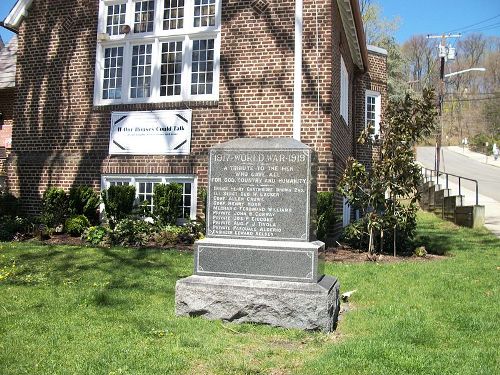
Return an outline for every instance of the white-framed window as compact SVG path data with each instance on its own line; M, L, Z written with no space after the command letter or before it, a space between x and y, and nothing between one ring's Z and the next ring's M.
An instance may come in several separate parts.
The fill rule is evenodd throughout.
M340 83L340 114L343 118L346 124L349 125L349 75L343 58L341 55Z
M343 197L343 227L345 227L350 224L351 220L351 207L345 197Z
M154 206L154 185L159 184L178 183L182 185L183 189L181 208L182 212L180 220L189 219L193 220L196 218L197 202L197 180L195 176L189 175L104 175L101 180L101 184L102 190L107 189L111 186L122 185L131 185L135 187L136 193L136 198L138 203L146 202L151 213Z
M367 90L365 96L366 100L365 115L365 126L372 125L374 129L373 136L380 136L381 107L381 95L379 92Z
M221 0L100 0L97 43L94 97L94 105L105 105L135 103L153 103L183 101L216 101L219 97L220 48L221 20Z

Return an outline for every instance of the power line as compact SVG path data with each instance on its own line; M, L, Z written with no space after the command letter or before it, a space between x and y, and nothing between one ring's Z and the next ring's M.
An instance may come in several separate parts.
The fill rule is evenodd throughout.
M484 23L497 18L500 17L500 14L497 15L492 17L476 23L466 26L465 26L448 31L447 33L449 33L461 30L465 30L471 27Z
M467 33L484 31L497 28L500 27L500 22L497 23L489 25L486 25L483 27L478 28L465 31L462 33Z

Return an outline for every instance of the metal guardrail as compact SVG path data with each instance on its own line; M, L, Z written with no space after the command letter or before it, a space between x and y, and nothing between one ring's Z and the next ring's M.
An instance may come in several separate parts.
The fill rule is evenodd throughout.
M436 180L436 185L438 185L440 176L445 176L446 185L446 189L450 188L449 187L449 175L458 179L458 187L459 191L458 194L461 195L461 181L464 180L470 181L475 183L476 205L479 205L479 196L478 181L476 180L456 175L450 173L442 172L437 173L437 171L433 169L425 168L427 167L422 167L422 174L424 178L432 180L435 176Z

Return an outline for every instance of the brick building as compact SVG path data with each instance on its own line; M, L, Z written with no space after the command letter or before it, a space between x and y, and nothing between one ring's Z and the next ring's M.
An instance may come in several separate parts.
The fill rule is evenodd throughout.
M35 0L19 0L3 23L18 32L19 45L16 81L17 85L12 150L8 162L8 188L20 197L27 212L37 212L42 193L50 184L69 188L75 184L89 184L99 190L114 184L135 184L139 200L150 200L154 183L174 181L184 184L184 212L193 217L197 212L196 191L207 183L207 152L210 146L239 137L293 137L314 148L319 156L318 188L324 191L333 191L349 156L364 153L366 158L371 151L357 149L357 133L366 124L367 100L371 102L369 116L379 116L385 93L385 51L366 47L357 0Z

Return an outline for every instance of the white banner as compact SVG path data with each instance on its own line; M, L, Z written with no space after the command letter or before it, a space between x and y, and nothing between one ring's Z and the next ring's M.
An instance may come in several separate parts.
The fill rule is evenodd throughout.
M109 149L109 155L190 155L192 110L164 110L162 111L154 111L144 112L140 111L128 112L112 112Z

